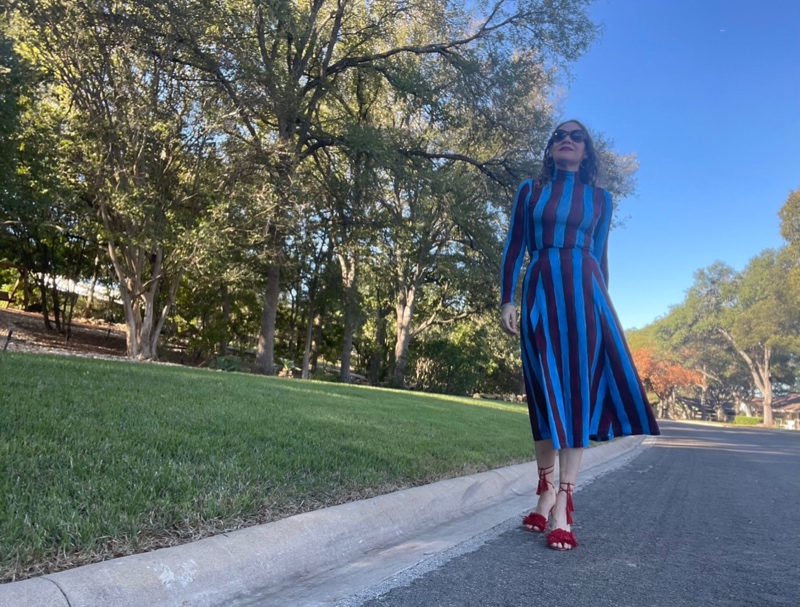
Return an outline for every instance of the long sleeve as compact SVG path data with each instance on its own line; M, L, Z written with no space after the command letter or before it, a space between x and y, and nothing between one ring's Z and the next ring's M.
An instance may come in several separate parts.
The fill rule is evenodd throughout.
M597 223L595 230L593 248L592 253L599 262L601 271L607 287L609 283L608 255L608 239L610 231L613 208L612 198L609 192L603 191L604 200L603 211Z
M532 180L526 180L518 187L510 219L509 229L502 258L501 271L501 306L513 302L515 290L525 250L525 211L533 189L533 184Z

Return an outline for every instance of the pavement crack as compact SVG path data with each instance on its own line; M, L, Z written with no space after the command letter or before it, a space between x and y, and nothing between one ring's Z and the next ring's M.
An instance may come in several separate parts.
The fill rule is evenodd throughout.
M64 598L68 607L73 607L66 593L57 582L53 580L46 576L42 576L42 580L43 579L55 585Z

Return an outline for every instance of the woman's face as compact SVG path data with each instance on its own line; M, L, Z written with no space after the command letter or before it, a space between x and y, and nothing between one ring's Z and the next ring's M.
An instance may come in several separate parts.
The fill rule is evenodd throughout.
M585 139L586 133L579 124L575 122L568 122L558 127L555 132L555 136L549 150L549 154L553 159L556 167L560 169L573 172L579 170L582 160L587 157ZM581 141L574 141L578 139Z

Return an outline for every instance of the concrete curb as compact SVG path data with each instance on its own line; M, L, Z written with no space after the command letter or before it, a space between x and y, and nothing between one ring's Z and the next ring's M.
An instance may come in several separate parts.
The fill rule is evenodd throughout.
M216 607L286 585L296 583L378 549L388 547L454 519L483 511L510 498L535 494L536 463L532 462L439 482L369 499L306 513L271 523L216 536L188 544L121 558L0 586L0 605L11 607L124 607ZM642 443L643 436L625 438L584 451L582 471L607 462L634 449Z

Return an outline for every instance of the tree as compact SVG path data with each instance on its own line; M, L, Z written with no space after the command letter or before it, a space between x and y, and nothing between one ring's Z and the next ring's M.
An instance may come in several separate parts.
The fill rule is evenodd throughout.
M46 327L53 330L52 318L57 330L68 335L75 297L63 295L63 289L58 286L61 279L77 280L84 268L87 247L92 236L86 232L82 206L64 175L65 159L62 150L64 113L44 73L17 52L11 39L6 36L7 25L0 26L0 82L3 92L0 98L0 220L0 254L20 269L26 306L36 305L41 309ZM31 280L39 290L39 301L34 305L28 297Z
M780 231L787 244L787 253L788 257L787 262L789 266L788 280L796 291L800 292L800 189L790 192L787 200L779 211L780 223Z
M7 27L4 16L0 16L0 195L5 199L11 195L12 183L15 172L15 161L18 149L18 142L15 137L19 127L19 115L21 110L20 97L23 93L26 83L26 67L14 49L12 40L7 37L6 32Z
M787 200L779 211L781 234L790 246L795 247L800 247L800 189L790 192Z
M682 366L672 361L656 348L652 347L641 347L632 351L633 360L642 380L648 388L658 396L660 407L659 417L674 417L678 400L678 392L699 384L703 377L697 372Z
M597 31L585 15L586 0L567 0L556 4L535 0L498 1L491 6L447 4L431 0L356 2L348 0L314 0L307 5L281 1L268 2L230 1L220 3L172 2L147 2L165 38L181 42L181 49L174 58L204 72L231 109L226 132L249 150L252 160L266 168L279 205L264 228L269 237L265 244L270 262L266 269L263 316L258 358L260 368L269 374L272 368L282 252L301 203L295 176L303 161L322 147L348 145L338 133L338 113L326 111L339 91L339 83L352 73L377 74L386 86L427 108L432 117L448 106L459 112L470 110L460 105L460 94L471 86L478 88L491 66L475 48L480 44L494 52L493 57L510 56L516 48L529 64L575 59L586 47ZM438 92L426 86L418 68L435 62L460 75L460 86L435 97ZM463 150L456 148L408 151L429 158L461 158Z
M70 157L70 185L96 213L101 240L107 243L125 313L129 357L156 359L159 336L175 298L182 272L182 263L192 250L192 230L207 201L202 185L205 163L213 156L214 144L204 120L204 99L189 68L173 61L175 42L143 35L153 27L131 28L131 23L147 23L149 16L136 2L70 2L44 3L31 1L19 2L14 34L29 51L29 59L50 74L63 108L68 108L65 148Z
M643 329L632 333L629 342L633 350L642 346L655 348L660 356L699 374L700 380L696 383L700 390L699 410L704 413L713 410L718 420L726 419L726 405L747 401L752 391L752 381L738 356L718 332L697 330L693 311L684 303L670 308L669 313ZM646 334L646 342L641 341Z
M746 365L757 388L763 397L764 425L773 425L772 406L774 365L777 356L800 352L800 296L785 280L789 263L785 249L777 251L768 249L752 259L740 274L720 261L696 273L694 285L688 291L686 305L692 317L691 325L695 331L708 332L721 336Z

